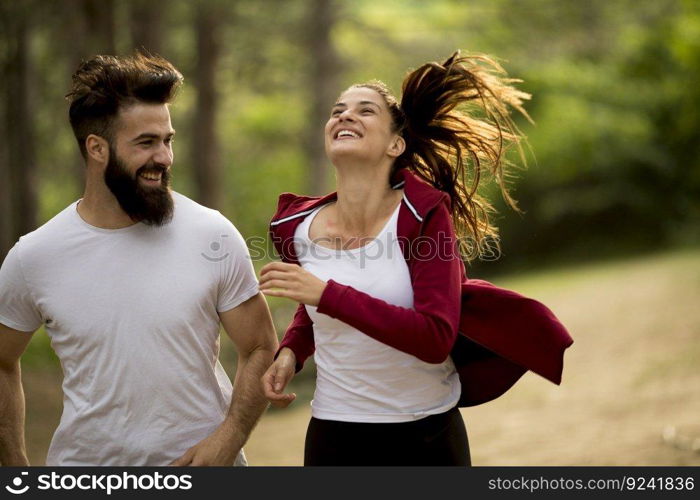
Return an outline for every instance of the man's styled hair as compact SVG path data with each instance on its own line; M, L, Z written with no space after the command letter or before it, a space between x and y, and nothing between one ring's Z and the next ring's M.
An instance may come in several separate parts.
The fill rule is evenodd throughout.
M89 60L82 62L72 77L72 88L66 97L70 101L69 119L83 156L87 158L85 140L91 134L100 136L111 142L115 117L121 107L140 102L158 104L170 103L183 81L181 73L168 61L158 56L137 53L131 56L98 55Z

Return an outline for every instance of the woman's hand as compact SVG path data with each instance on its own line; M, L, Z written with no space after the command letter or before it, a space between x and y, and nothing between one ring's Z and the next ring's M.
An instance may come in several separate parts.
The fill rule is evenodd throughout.
M313 306L318 306L322 294L327 283L297 265L278 262L273 262L266 265L261 269L260 280L260 290L266 295L278 297L285 297L301 303Z
M265 396L274 407L285 408L296 398L296 394L292 393L288 394L283 393L284 389L294 376L295 372L296 358L294 352L290 349L285 347L280 352L277 358L262 377L263 391Z

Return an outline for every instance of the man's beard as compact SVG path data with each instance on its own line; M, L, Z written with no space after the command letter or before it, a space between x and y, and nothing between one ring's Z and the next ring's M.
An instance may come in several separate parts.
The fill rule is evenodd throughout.
M133 221L155 226L162 226L171 220L173 213L173 199L169 188L170 182L169 169L151 162L142 166L133 175L125 168L124 164L118 157L111 147L109 161L104 174L105 183L116 198L122 209ZM139 181L139 174L149 172L162 172L161 183L158 187L144 187Z

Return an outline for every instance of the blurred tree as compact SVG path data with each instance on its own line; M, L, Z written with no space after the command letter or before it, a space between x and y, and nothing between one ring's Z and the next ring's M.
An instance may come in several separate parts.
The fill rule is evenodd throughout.
M197 201L208 207L217 209L221 208L223 196L222 170L218 132L216 125L217 111L220 105L219 94L216 84L216 76L221 51L220 34L227 11L221 2L197 2L195 17L196 43L196 64L194 78L197 93L191 152L191 164L194 170Z
M340 72L342 68L332 37L332 32L339 15L339 9L335 0L312 0L307 3L307 10L303 33L304 43L309 61L309 69L305 90L309 104L309 119L304 131L304 151L309 165L308 182L308 194L322 194L328 189L328 161L326 157L323 129L329 115L330 109L339 92Z
M13 234L11 216L11 199L9 171L9 150L5 141L0 141L0 259L3 259L13 244ZM9 46L6 39L9 33L9 25L10 21L9 8L8 4L0 3L0 66L3 76L8 71L10 60ZM7 113L7 98L6 79L0 79L0 121L0 137L6 137Z
M649 93L655 97L643 103L649 114L654 133L652 140L659 152L647 160L649 189L657 193L654 209L658 219L663 217L664 235L672 240L697 242L700 236L700 141L697 134L700 129L700 23L700 2L684 0L672 11L672 15L665 15L657 30L646 32L639 40L640 45L628 59L622 70L630 77L646 82Z
M501 223L506 258L496 267L552 261L552 256L568 254L571 259L657 248L693 238L700 220L700 141L696 141L700 119L699 2L691 0L559 2L555 0L492 0L419 2L412 0L286 0L211 0L158 2L99 0L0 2L0 54L3 73L0 130L6 139L0 142L0 248L4 252L21 230L12 229L13 202L10 158L20 158L26 174L38 168L23 216L32 217L33 196L40 204L36 224L54 215L82 190L83 165L67 122L64 96L69 78L81 60L97 53L127 53L140 44L172 61L184 72L187 83L172 110L178 131L176 188L234 217L245 233L262 235L278 194L283 191L323 192L328 189L328 164L324 153L322 128L331 104L345 84L379 77L397 89L404 71L426 61L443 58L456 48L497 55L512 76L526 80L521 87L535 96L527 106L537 125L524 125L536 157L515 187L525 213L522 218L505 209ZM12 91L26 62L29 81L21 90L32 109L31 117L18 118L19 102ZM32 148L25 152L10 143L25 123L31 131L24 139ZM15 36L21 20L30 28L24 38Z
M688 230L699 222L697 168L700 157L697 138L699 96L695 82L699 71L698 2L672 0L644 3L622 0L611 2L596 0L582 4L558 4L552 0L541 0L535 10L532 3L504 0L496 5L497 29L486 31L486 38L498 55L513 61L506 67L516 76L525 79L524 88L535 96L528 107L537 124L528 130L536 159L517 185L516 196L527 213L519 218L505 211L501 224L506 256L497 267L503 272L518 266L576 260L654 250L683 241L698 241L700 232Z
M116 54L115 0L75 0L67 9L65 4L57 3L52 6L52 14L64 23L63 41L65 45L67 63L64 67L67 71L67 82L70 82L70 78L81 62L97 54ZM81 192L84 186L84 161L77 148L72 152L73 178L77 189Z
M2 115L5 150L2 159L6 162L3 166L5 171L0 186L0 197L4 199L3 208L8 211L2 216L0 258L4 259L8 250L20 236L36 228L37 210L37 187L35 151L34 102L32 94L34 80L32 54L30 47L30 39L33 29L32 2L16 3L2 2L0 6L0 16L2 20L1 41L4 48L3 67L3 99L5 104Z
M71 59L69 66L74 67L82 60L96 54L116 54L115 0L77 0L71 3L72 8L62 9L63 15L69 20L69 31L65 34L72 50Z
M128 4L131 34L131 43L133 48L137 50L143 49L149 53L162 55L162 34L163 30L162 19L164 13L163 4L149 0L130 0Z

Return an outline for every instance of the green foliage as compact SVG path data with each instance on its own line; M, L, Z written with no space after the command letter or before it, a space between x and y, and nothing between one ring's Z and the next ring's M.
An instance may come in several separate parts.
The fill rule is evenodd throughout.
M504 207L492 185L484 191L502 211L499 220L505 257L497 263L476 263L477 272L500 272L517 267L624 253L698 241L700 221L700 85L700 5L693 0L560 2L555 0L479 0L474 2L397 0L336 0L337 13L331 39L343 64L339 90L354 82L376 78L384 80L398 93L405 72L429 60L440 60L456 49L495 55L533 98L526 106L536 125L519 120L533 153L529 169L512 182L524 214L519 216ZM309 169L303 141L310 129L320 136L323 123L310 123L309 55L305 49L310 2L299 0L285 2L242 0L237 2L173 0L163 14L163 54L185 73L186 84L171 110L177 134L174 188L191 197L196 193L191 138L197 125L193 119L196 102L196 36L193 21L198 8L214 8L221 13L221 51L216 79L220 101L216 127L224 170L225 201L219 209L232 219L246 237L264 238L280 192L305 190ZM58 8L54 2L36 0L33 9L15 9L15 14L31 17L30 53L33 67L40 223L45 221L79 196L82 190L82 164L67 121L64 97L75 62L65 44L71 39L71 10ZM117 3L115 38L119 52L129 53L128 1Z

